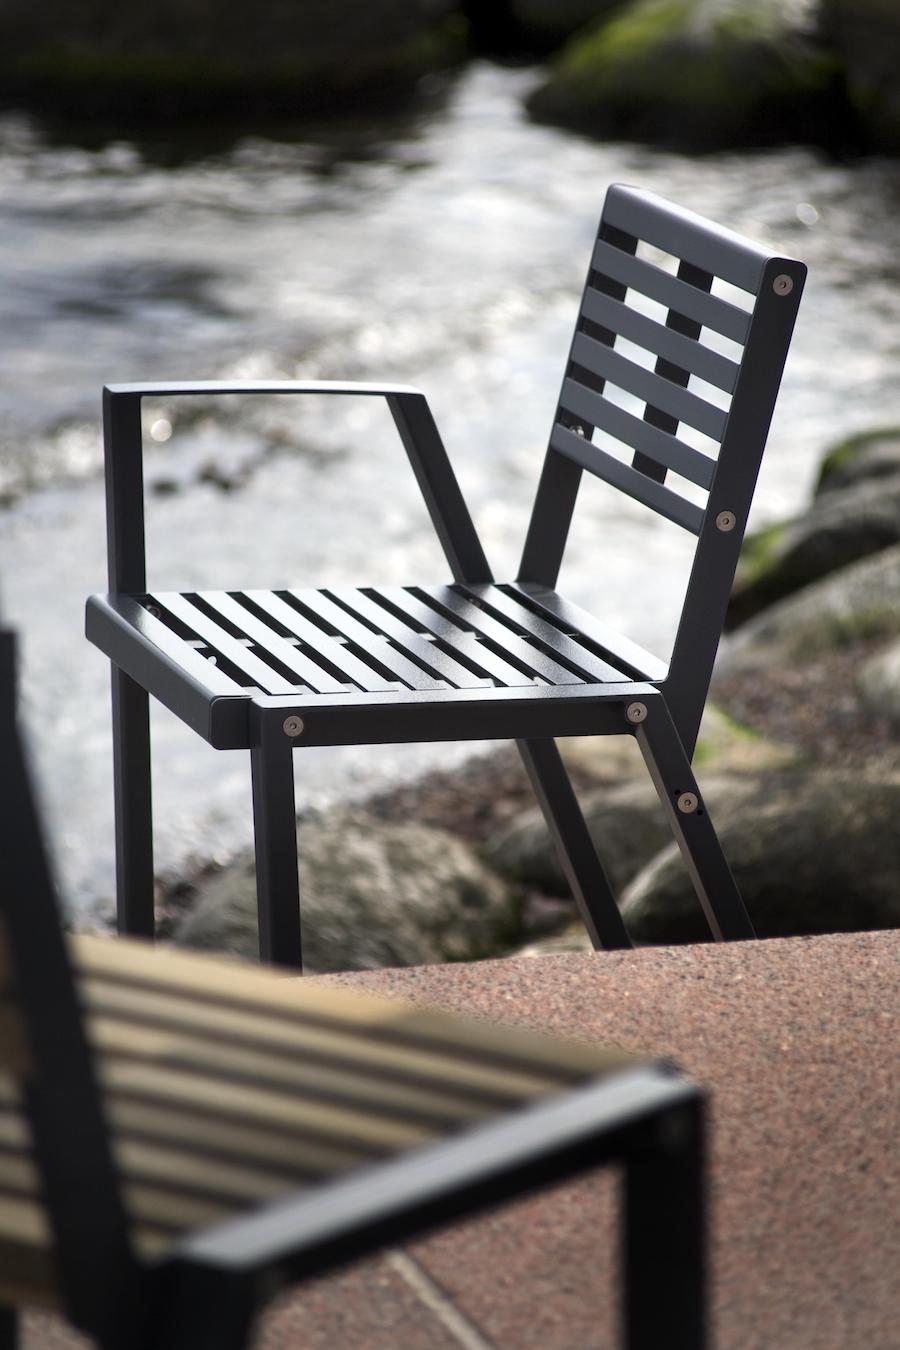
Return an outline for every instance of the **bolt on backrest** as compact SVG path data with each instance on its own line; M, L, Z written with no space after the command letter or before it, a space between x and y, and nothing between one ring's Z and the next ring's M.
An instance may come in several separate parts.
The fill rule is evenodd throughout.
M582 473L585 469L698 538L665 687L672 715L688 754L693 752L762 455L806 274L803 263L777 256L731 232L645 192L616 184L608 191L583 296L520 568L519 580L552 588L556 586ZM663 252L678 262L675 273L637 254L641 244ZM712 292L717 279L744 293L747 306ZM643 405L642 414L629 411L619 400L623 394ZM620 348L640 349L637 360Z

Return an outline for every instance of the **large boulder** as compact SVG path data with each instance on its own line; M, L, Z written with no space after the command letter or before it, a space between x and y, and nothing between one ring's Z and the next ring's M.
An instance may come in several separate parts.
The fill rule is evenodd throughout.
M496 56L542 56L556 49L578 29L623 6L627 0L489 0L462 0L462 9L469 24L471 45L474 50Z
M804 515L747 537L729 606L728 627L735 627L774 602L847 565L900 542L900 470L895 475L874 482L863 480L841 492L828 492L815 501Z
M638 140L692 150L801 141L830 142L843 107L837 60L807 29L805 7L774 0L635 0L622 11L575 35L554 61L548 80L531 95L527 107L537 119L571 125L600 137Z
M693 760L695 766L704 773L754 773L787 765L792 757L789 752L748 726L736 720L713 702L708 702L704 710ZM634 777L646 782L647 770L635 738L629 736L585 737L561 737L559 744L566 765L580 775L596 783L617 787Z
M221 117L246 127L248 117L352 109L408 91L423 73L448 61L455 43L451 0L303 0L258 0L251 6L231 0L100 0L71 4L63 0L45 0L39 7L26 0L5 0L0 9L0 102L20 101L70 112L79 118L112 117L140 120L176 120L186 116Z
M672 838L671 828L647 773L642 777L613 788L599 789L585 794L581 803L584 817L614 892L619 895L650 860L669 844ZM487 841L486 856L497 872L552 895L568 894L568 886L541 813L536 808L524 812ZM759 775L734 775L712 772L703 774L702 791L715 816L720 809L735 810L755 792Z
M764 679L766 672L790 664L805 663L830 650L861 640L900 634L900 545L895 545L825 577L762 611L731 635L720 651L714 681L735 675L758 674Z
M900 9L894 0L822 0L823 29L843 63L849 101L858 121L862 138L869 147L892 154L900 154L900 85L897 74L900 64Z
M900 478L900 426L874 429L848 437L830 448L823 458L816 487L816 495L821 496L866 482Z
M447 961L472 960L501 952L520 936L518 903L510 888L478 861L471 849L445 831L415 824L383 822L358 809L304 819L299 828L302 930L305 967L312 971L346 970ZM174 939L178 945L224 951L255 960L257 953L256 884L252 855L244 855L200 884L196 899L175 930Z
M723 803L715 813L718 835L759 937L770 937L885 928L900 925L900 779L872 781L837 771L774 776L760 780L756 791L739 803ZM682 943L710 940L706 922L676 846L666 848L636 877L623 898L622 910L630 935L639 943Z
M858 680L858 688L862 703L874 716L886 719L895 726L900 726L900 642L894 641L888 647L867 661L861 669Z

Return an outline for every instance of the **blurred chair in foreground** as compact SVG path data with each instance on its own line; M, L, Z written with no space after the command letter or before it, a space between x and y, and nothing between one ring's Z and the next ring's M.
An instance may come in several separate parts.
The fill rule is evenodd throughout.
M603 1162L625 1167L623 1342L632 1350L699 1350L704 1344L703 1103L699 1089L667 1067L608 1050L495 1027L222 961L178 954L126 939L64 938L47 853L16 719L13 634L0 628L0 859L0 1350L18 1344L18 1308L56 1308L105 1350L236 1350L249 1344L255 1312L279 1288L483 1207Z

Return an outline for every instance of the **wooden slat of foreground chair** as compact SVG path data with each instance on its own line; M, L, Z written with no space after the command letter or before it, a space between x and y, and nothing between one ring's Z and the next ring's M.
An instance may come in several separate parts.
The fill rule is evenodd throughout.
M17 1308L39 1306L58 1309L106 1350L238 1350L248 1344L255 1312L278 1288L492 1203L601 1163L622 1163L626 1177L623 1342L633 1350L696 1350L703 1345L703 1103L698 1089L667 1067L606 1049L491 1026L207 957L168 952L134 941L83 937L65 941L13 711L13 635L0 629L0 852L4 871L0 896L0 1350L17 1345Z
M305 746L515 738L589 933L596 947L628 947L628 935L556 747L559 735L635 735L716 939L755 936L692 772L692 757L747 518L806 273L805 267L645 192L615 184L607 194L518 574L503 584L495 581L423 394L406 386L320 383L121 385L104 390L110 593L89 599L85 632L112 662L119 929L133 935L153 935L153 867L148 692L218 748L251 751L261 956L283 965L302 963L292 752ZM302 590L284 578L279 588L173 593L149 588L145 561L141 398L232 393L385 397L447 558L451 583ZM562 598L556 588L579 486L585 471L697 538L671 661L665 663Z

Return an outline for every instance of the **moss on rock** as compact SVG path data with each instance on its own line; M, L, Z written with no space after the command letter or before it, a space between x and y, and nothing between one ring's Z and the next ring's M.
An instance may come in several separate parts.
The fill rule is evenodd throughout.
M628 8L573 38L554 64L549 80L530 97L529 110L538 118L576 126L598 135L634 139L698 150L733 146L821 140L827 137L836 113L840 85L837 59L790 22L782 5L770 0L637 0Z
M851 436L830 447L824 456L815 489L816 496L845 488L867 479L879 479L900 474L900 426L871 429Z

